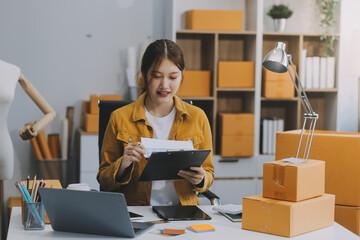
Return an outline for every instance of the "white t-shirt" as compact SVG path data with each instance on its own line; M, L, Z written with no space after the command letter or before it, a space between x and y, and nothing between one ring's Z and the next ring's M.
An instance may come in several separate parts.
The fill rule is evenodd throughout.
M151 196L150 205L154 206L165 205L179 205L179 200L172 180L159 180L157 181L153 181L152 184ZM167 116L160 118L152 116L145 107L145 115L148 121L153 128L154 134L154 138L157 139L168 140L170 133L172 129L176 113L175 105Z

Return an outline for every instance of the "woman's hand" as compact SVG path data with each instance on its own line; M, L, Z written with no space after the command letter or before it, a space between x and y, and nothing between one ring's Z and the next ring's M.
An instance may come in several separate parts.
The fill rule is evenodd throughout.
M146 149L144 145L143 145L139 142L132 142L134 143L130 143L125 147L122 161L119 168L124 170L128 167L134 162L139 162L142 157L146 152Z
M180 170L178 174L180 176L187 180L194 185L197 185L201 183L205 176L205 170L201 167L190 167L190 170L192 170L192 171Z

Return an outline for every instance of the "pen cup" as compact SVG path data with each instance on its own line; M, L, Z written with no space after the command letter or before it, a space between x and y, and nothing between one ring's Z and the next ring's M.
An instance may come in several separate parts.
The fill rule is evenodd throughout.
M30 203L25 202L24 205L24 229L27 230L43 230L45 227L45 215L44 206L42 202L38 202Z

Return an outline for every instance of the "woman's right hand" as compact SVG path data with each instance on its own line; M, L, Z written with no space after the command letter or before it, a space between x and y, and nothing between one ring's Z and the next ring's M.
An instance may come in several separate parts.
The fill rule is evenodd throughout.
M121 168L124 170L128 167L134 162L139 162L142 157L142 156L146 154L146 149L144 145L139 142L132 142L134 143L130 143L125 147L122 161L120 165L120 169Z

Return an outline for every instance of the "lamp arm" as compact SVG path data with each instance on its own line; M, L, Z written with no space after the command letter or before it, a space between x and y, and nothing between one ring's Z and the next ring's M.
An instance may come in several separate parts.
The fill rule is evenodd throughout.
M289 74L293 82L294 86L302 104L306 114L313 116L315 114L313 110L306 94L300 81L299 82L299 88L298 85L296 83L295 79L299 79L299 77L294 67L291 54L288 54L287 57L292 67L295 74L296 78L294 79L291 73L289 67L288 70Z

